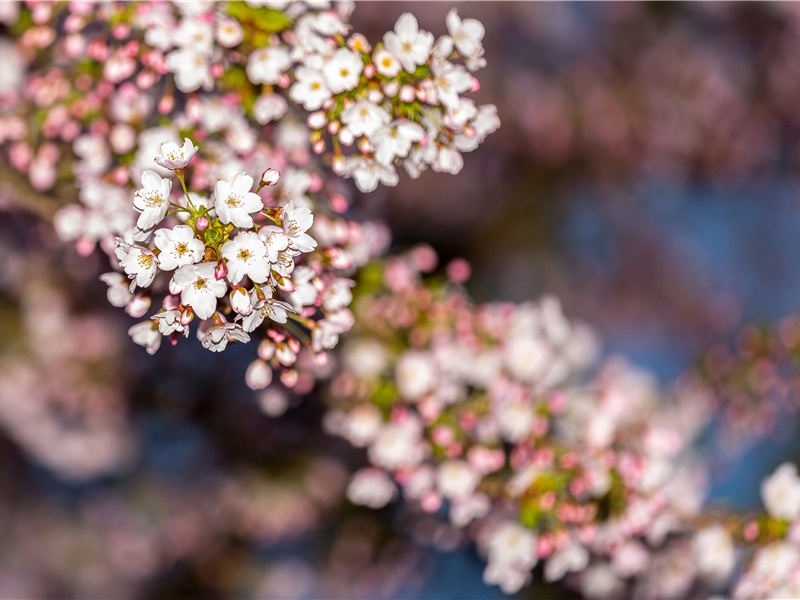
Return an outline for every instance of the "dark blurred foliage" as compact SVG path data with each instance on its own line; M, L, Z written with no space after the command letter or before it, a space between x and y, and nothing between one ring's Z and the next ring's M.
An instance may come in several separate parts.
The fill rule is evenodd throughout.
M478 300L524 300L551 291L563 300L567 313L595 326L606 348L667 377L676 376L715 343L735 344L738 328L750 321L769 323L795 310L800 286L797 183L800 79L800 10L792 4L708 3L473 3L457 4L461 16L479 18L485 25L486 68L478 101L496 103L503 127L466 159L463 172L455 178L430 173L360 198L361 208L387 219L398 246L425 241L447 259L462 255L474 264L473 292ZM126 339L125 330L133 322L110 308L101 314L114 356L99 367L123 396L122 411L136 451L108 473L77 481L42 463L24 442L25 423L3 421L0 462L6 481L0 494L0 587L3 597L225 598L230 597L371 597L500 598L501 593L480 583L481 562L457 532L432 517L420 518L401 505L375 512L352 508L340 499L347 472L364 461L360 452L321 433L321 407L312 393L280 417L267 417L242 379L254 349L245 346L214 356L190 339L150 357ZM23 314L33 306L25 284L34 265L73 318L105 306L99 255L88 261L52 245L53 236L32 219L3 208L1 321L3 362L18 356ZM414 12L422 27L440 34L450 2L358 2L353 27L376 41L404 11ZM564 597L559 589L523 591L525 597ZM750 487L769 469L748 463ZM796 404L796 386L787 391Z

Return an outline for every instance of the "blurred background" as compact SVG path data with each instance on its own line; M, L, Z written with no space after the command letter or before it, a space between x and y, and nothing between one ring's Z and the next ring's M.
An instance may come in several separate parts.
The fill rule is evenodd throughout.
M456 177L431 173L357 198L357 209L388 221L398 248L424 241L447 259L464 256L474 265L470 289L477 301L522 301L552 292L562 300L566 313L595 327L606 355L617 354L655 373L667 386L716 347L741 346L742 333L752 323L768 331L796 310L800 293L800 106L800 7L790 3L649 3L357 2L352 25L375 43L403 12L414 12L422 28L441 35L449 8L484 22L487 61L477 102L497 104L502 127L477 150L465 156L465 169ZM258 396L244 386L244 371L256 349L245 345L216 356L192 341L148 355L126 338L133 321L105 302L106 286L96 278L106 270L99 252L87 260L58 244L49 225L0 197L0 470L7 475L0 492L0 598L502 598L502 593L481 583L482 563L470 545L443 521L398 504L376 512L351 506L341 499L348 472L365 462L362 453L320 431L322 408L312 395L301 402L272 391ZM794 417L783 413L767 442L744 435L727 444L712 436L705 442L715 464L711 500L742 508L758 506L758 482L782 460L800 458ZM530 588L519 597L564 597L560 589ZM787 383L788 401L798 397Z

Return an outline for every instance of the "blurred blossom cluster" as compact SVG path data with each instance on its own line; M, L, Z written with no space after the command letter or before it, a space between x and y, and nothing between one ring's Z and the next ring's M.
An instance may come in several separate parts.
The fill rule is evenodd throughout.
M797 10L776 5L754 13L773 41L754 35L745 52L714 27L741 28L749 9L608 4L577 9L560 4L473 5L469 11L425 3L371 37L355 31L350 20L384 18L384 5L321 1L169 2L26 2L0 3L0 228L6 269L0 270L0 462L31 478L0 494L0 518L9 534L0 543L0 596L398 597L424 585L431 550L478 549L482 582L509 595L542 582L591 598L788 597L800 596L800 477L795 465L786 461L760 482L761 510L738 511L707 503L710 463L699 448L721 421L734 441L769 432L796 401L800 322L790 315L771 330L746 327L732 346L714 346L695 370L668 385L629 359L603 356L600 336L551 294L521 303L471 298L471 263L425 244L392 246L392 209L422 233L427 209L446 222L445 241L470 211L481 224L480 253L496 238L513 245L515 225L496 219L507 199L500 187L485 198L477 181L510 173L497 163L516 153L540 167L528 179L546 190L550 176L689 178L704 174L762 176L777 162L796 162ZM500 112L512 133L470 167L463 155L494 143ZM508 64L476 74L492 61L492 43L511 47ZM99 295L137 321L123 325L124 316L94 302ZM414 180L430 169L425 181L398 187L402 171ZM590 36L580 32L592 20L605 25ZM440 36L422 28L438 14ZM125 328L138 349L119 342ZM48 484L69 500L47 496Z

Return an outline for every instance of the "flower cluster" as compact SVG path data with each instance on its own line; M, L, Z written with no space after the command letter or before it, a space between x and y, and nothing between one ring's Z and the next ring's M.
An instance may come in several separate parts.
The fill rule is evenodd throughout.
M290 89L290 97L312 113L307 122L313 130L314 150L321 153L326 145L326 131L331 137L334 172L353 177L360 190L368 193L380 184L396 185L398 178L394 164L401 164L413 178L429 167L439 172L458 173L463 166L462 152L474 150L500 123L493 105L476 106L475 102L460 95L478 88L478 82L471 73L485 64L481 42L484 32L483 26L474 19L462 20L453 9L447 16L448 34L435 40L433 34L420 29L414 16L407 12L398 19L394 30L385 34L382 42L372 48L362 36L355 34L336 46L315 47L303 57L303 65L296 70L297 80ZM346 147L355 147L359 152L346 154ZM464 66L451 61L462 58Z
M138 318L148 312L154 294L165 294L155 315L130 328L131 337L153 355L166 335L175 344L181 335L189 336L189 324L197 317L200 322L196 333L203 346L212 351L223 351L230 342L249 342L251 333L263 326L265 336L259 347L259 359L248 369L248 384L256 390L268 386L274 369L279 369L287 386L295 384L297 373L286 370L294 364L302 346L319 357L336 342L333 338L350 327L352 319L346 307L350 301L350 280L329 275L319 278L319 255L311 256L319 244L308 232L315 220L308 206L297 206L292 199L283 206L268 206L258 192L279 182L279 174L271 168L264 171L256 192L253 177L241 171L228 180L218 180L210 197L187 190L185 173L198 148L187 138L182 146L165 141L155 163L174 172L180 182L183 193L172 195L172 181L151 170L144 170L141 177L142 187L134 192L133 206L139 214L136 225L117 241L115 254L125 275L115 272L103 274L110 302Z
M401 495L429 514L445 511L452 526L472 529L488 561L483 579L512 594L530 581L533 567L544 562L544 580L576 586L588 597L677 597L733 587L736 597L769 597L796 584L798 549L790 544L800 529L800 481L794 466L784 465L761 486L767 514L757 518L703 512L705 477L691 442L710 422L715 406L705 388L684 382L670 394L663 394L649 375L613 359L588 378L586 369L596 353L592 334L583 326L567 321L554 297L524 305L494 304L474 306L454 283L420 277L436 263L426 247L368 269L358 288L369 290L355 300L356 330L344 348L343 368L331 383L326 429L365 449L370 464L351 477L347 496L355 503L380 508ZM740 551L749 557L742 580L732 581ZM463 266L456 263L449 266L451 280L462 281ZM760 557L782 552L779 567Z

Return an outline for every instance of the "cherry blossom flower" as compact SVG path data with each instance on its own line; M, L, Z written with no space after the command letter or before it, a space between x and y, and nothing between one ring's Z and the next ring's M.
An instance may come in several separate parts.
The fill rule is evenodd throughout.
M345 48L339 48L325 63L322 70L323 77L328 88L335 94L354 89L358 83L361 74L363 70L363 63L359 54Z
M161 157L156 157L155 162L160 166L166 169L173 170L185 168L192 160L198 149L189 138L184 138L184 143L182 147L170 141L161 143Z
M726 580L734 569L736 562L735 548L730 534L720 525L714 525L703 529L694 536L693 541L694 558L700 574L714 582L718 582Z
M347 488L347 498L355 504L366 506L370 508L377 509L384 507L393 500L397 493L397 488L383 470L372 468L365 468L356 472L351 478Z
M237 20L230 18L222 18L217 21L215 32L217 42L222 46L228 48L232 48L240 44L244 38L244 33L243 29Z
M309 235L305 232L312 226L314 218L310 210L305 207L296 207L294 201L290 201L283 209L282 223L284 233L288 237L290 245L301 252L311 252L317 245L316 241Z
M172 185L171 181L160 177L155 171L146 170L142 173L141 180L143 188L135 192L133 204L134 208L141 213L137 221L137 228L147 230L152 228L164 219L169 207L169 199Z
M407 156L413 143L419 142L425 138L425 131L420 125L407 121L395 121L386 127L379 129L371 136L371 140L375 146L375 158L380 164L388 166L398 157L403 158Z
M144 321L129 328L128 333L131 337L133 342L144 347L149 355L153 355L160 347L162 336L157 327L152 321Z
M166 67L174 74L177 87L183 92L188 93L193 92L201 88L209 89L214 85L207 57L203 54L190 48L182 48L169 53L166 58Z
M262 125L278 120L285 115L288 109L287 101L281 96L276 94L262 94L255 102L253 106L253 115L256 121ZM315 109L320 107L316 105Z
M117 256L120 260L120 265L132 281L131 286L131 291L137 286L144 288L149 287L153 281L158 270L158 260L153 252L146 248L136 245L126 245L119 245L117 249Z
M265 283L270 275L270 264L267 258L267 247L259 235L254 232L242 232L232 240L225 243L220 250L222 257L226 260L228 268L228 279L233 285L237 284L246 276L256 283Z
M761 485L761 496L768 513L776 518L792 521L800 519L800 479L797 472L797 467L791 463L782 463L771 476L763 481Z
M453 43L460 53L469 58L478 58L483 55L482 41L485 31L484 27L481 22L470 18L462 20L458 15L456 9L453 9L447 13L446 22L448 31L453 40Z
M250 336L242 328L240 324L236 323L228 323L223 321L221 324L216 324L209 327L207 329L202 327L198 329L198 337L203 347L213 352L219 352L224 351L228 343L236 341L244 343L250 341Z
M296 81L290 89L290 98L301 105L307 110L318 110L331 96L331 92L321 71L305 66L301 66L297 68L295 73Z
M431 33L419 30L416 18L411 13L405 13L396 21L394 32L387 32L384 36L384 43L388 51L399 60L406 72L413 73L418 65L425 64L428 59L435 39Z
M372 59L376 69L380 74L386 77L391 78L395 77L403 68L402 64L389 51L384 48L380 48L373 53Z
M358 136L365 135L370 136L383 126L388 124L391 120L391 117L387 111L381 107L367 100L361 100L342 112L341 119L353 135Z
M224 280L218 280L215 276L215 264L210 262L204 262L199 264L185 265L178 268L172 278L176 293L180 293L182 304L191 306L195 314L201 319L209 319L217 309L217 299L223 297L227 291L227 286Z
M253 84L273 84L277 83L282 73L284 73L291 63L291 59L288 52L284 48L277 46L269 46L260 48L252 52L249 57L246 69L247 76Z
M215 208L220 220L224 223L233 223L236 227L249 228L253 227L253 220L250 214L263 209L263 202L259 195L251 191L254 179L245 173L237 173L232 181L218 180L215 186Z
M182 266L197 263L202 259L205 249L204 243L194 237L194 232L191 227L184 225L178 225L171 229L159 229L155 232L154 241L155 246L160 250L159 259L159 267L165 271L170 271Z

